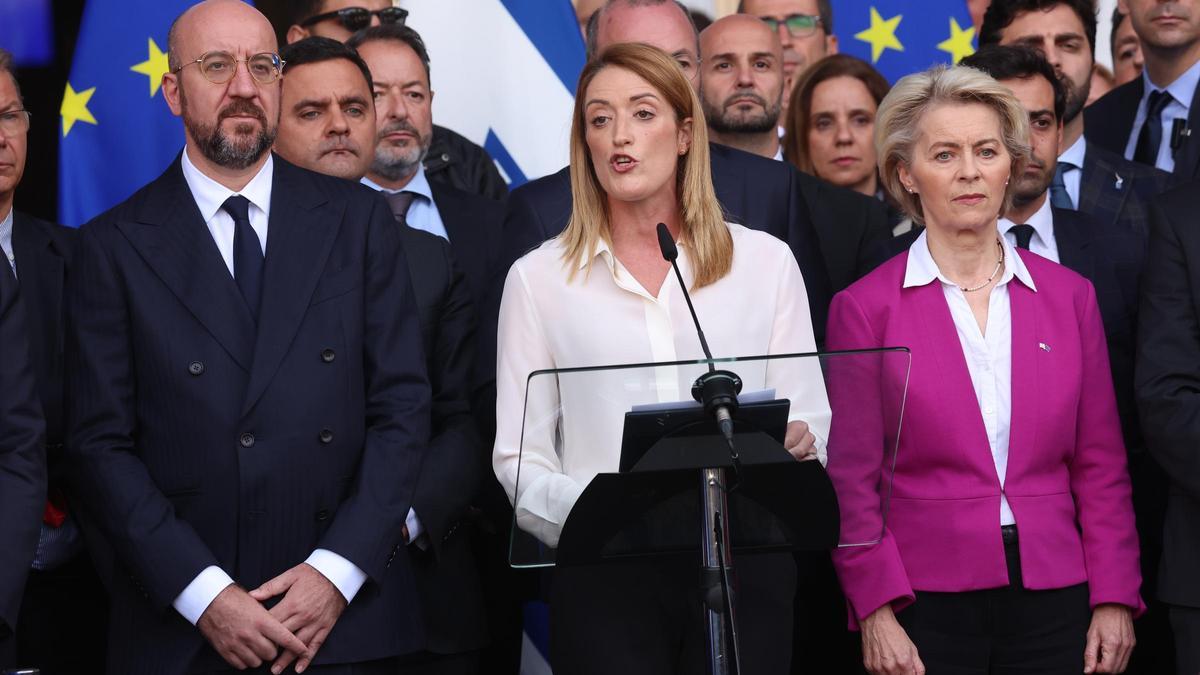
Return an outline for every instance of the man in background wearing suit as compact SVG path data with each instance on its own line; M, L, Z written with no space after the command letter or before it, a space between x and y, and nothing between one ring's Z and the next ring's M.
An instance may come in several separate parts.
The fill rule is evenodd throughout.
M450 129L433 125L429 150L422 160L430 181L495 200L504 200L508 193L507 185L486 150ZM286 33L287 42L291 43L309 36L322 36L345 42L351 35L359 30L384 24L404 25L408 12L398 7L399 3L392 0L298 0L290 2L292 23Z
M1054 68L1067 94L1063 118L1063 138L1058 150L1057 168L1050 186L1050 197L1053 207L1079 211L1105 223L1117 225L1144 235L1148 231L1147 203L1164 188L1169 177L1166 173L1125 159L1120 153L1107 149L1099 142L1091 121L1085 125L1092 133L1085 136L1084 107L1089 95L1094 61L1096 22L1093 0L994 0L985 13L980 33L980 45L1024 46L1039 51Z
M1200 303L1200 231L1194 220L1200 209L1200 181L1190 181L1164 193L1151 208L1151 228L1148 257L1154 262L1148 266L1142 284L1136 366L1136 390L1147 448L1170 478L1158 592L1158 598L1169 606L1169 618L1175 636L1176 671L1180 675L1200 673L1200 576L1196 572L1200 567Z
M68 333L68 460L81 502L114 554L108 672L165 675L266 667L323 673L393 673L396 657L424 647L410 557L403 554L405 522L428 439L430 399L417 312L397 229L384 201L361 186L301 169L269 153L278 126L281 66L271 25L258 11L238 0L210 0L187 9L172 26L162 92L173 113L183 118L187 146L163 175L82 229L69 287L71 327Z
M408 518L408 550L413 562L427 643L423 652L405 657L398 673L478 673L478 651L487 642L487 631L478 571L470 545L466 516L484 469L480 460L486 452L476 430L470 403L475 349L475 312L467 280L456 264L449 243L438 235L408 227L401 214L397 221L418 307L433 399L430 448L421 469ZM312 37L288 44L280 54L287 64L282 93L282 113L276 149L280 156L306 169L357 181L363 178L374 160L376 119L370 70L355 51L342 43L328 38ZM423 73L423 66L413 52L407 78Z
M1170 183L1175 185L1200 176L1200 138L1194 138L1200 128L1200 102L1196 98L1200 81L1200 4L1193 0L1177 0L1167 3L1156 0L1120 0L1119 7L1128 12L1128 18L1141 43L1144 67L1141 77L1115 89L1089 106L1085 114L1094 142L1131 160L1166 171L1172 175Z
M42 515L38 542L16 628L19 663L37 667L46 675L102 671L104 658L105 595L86 552L76 517L67 506L61 472L64 435L63 347L66 315L63 291L72 253L75 230L49 223L13 209L14 192L22 177L29 121L12 71L10 54L0 49L0 129L11 157L0 159L12 174L0 183L0 225L0 245L11 272L19 279L19 296L36 388L44 415L49 498ZM64 638L75 641L78 649L61 649Z
M960 62L988 73L1012 91L1028 111L1032 157L1024 175L1011 178L1015 183L1013 207L997 222L1000 231L1010 242L1078 272L1093 284L1104 325L1118 409L1133 483L1133 496L1141 549L1141 563L1145 587L1152 590L1159 555L1164 506L1165 478L1145 451L1134 396L1134 356L1140 274L1145 262L1145 238L1124 228L1099 221L1082 212L1053 207L1050 191L1055 172L1055 156L1063 130L1060 116L1070 95L1065 91L1052 66L1035 51L1022 47L1004 47L987 46ZM1165 622L1165 612L1149 612L1136 622L1139 645L1131 660L1130 673L1157 673L1170 671L1170 631Z
M35 553L46 494L46 472L44 442L45 427L37 394L29 350L25 314L18 301L18 284L13 272L12 234L14 193L24 171L29 116L25 111L11 71L11 59L7 52L0 51L0 240L5 256L0 268L0 427L0 529L0 668L17 666L16 642L13 636L28 572Z

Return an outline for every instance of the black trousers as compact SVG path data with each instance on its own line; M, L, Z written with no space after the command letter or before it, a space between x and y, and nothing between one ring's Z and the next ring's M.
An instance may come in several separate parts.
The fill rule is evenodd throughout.
M81 553L58 568L44 571L30 570L19 615L16 639L17 656L21 667L38 667L43 675L77 675L83 673L104 673L108 618L108 601L106 593L87 553Z
M480 659L481 651L477 650L468 652L451 654L437 654L429 652L422 652L397 658L396 675L478 675L485 672L481 667Z
M1200 671L1200 608L1171 605L1170 610L1170 622L1174 633L1176 652L1177 674L1182 675L1197 675Z
M314 665L305 670L305 675L396 675L398 666L396 657L372 661L348 664ZM213 671L203 675L232 675L236 673L240 675L271 675L270 662L259 667L240 671L231 667L227 670ZM295 675L294 663L283 671L283 675Z
M699 560L692 556L675 556L646 562L555 568L550 605L550 659L555 675L705 675L708 667L703 613L699 590ZM736 556L734 566L742 675L782 675L788 673L791 657L793 599L796 579L795 563L790 553Z
M1001 588L957 593L917 592L915 602L896 616L916 646L921 659L930 675L1077 675L1082 672L1086 637L1091 618L1087 583L1059 589L1035 591L1023 588L1016 539L1004 543L1011 585Z

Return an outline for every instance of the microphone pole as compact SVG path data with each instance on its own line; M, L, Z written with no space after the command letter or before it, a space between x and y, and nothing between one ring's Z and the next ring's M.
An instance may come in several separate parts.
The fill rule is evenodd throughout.
M732 556L729 534L727 491L724 468L716 467L702 469L701 491L703 510L701 589L705 610L709 671L713 675L741 674L739 641L735 611L734 592L730 579ZM740 378L732 372L715 369L713 358L677 263L678 249L666 225L658 222L656 229L663 258L671 263L693 320L702 349L708 361L709 370L698 378L692 388L693 397L704 405L706 412L715 416L718 426L728 445L735 482L740 472L740 460L734 444L732 415L737 410L737 395L743 386Z

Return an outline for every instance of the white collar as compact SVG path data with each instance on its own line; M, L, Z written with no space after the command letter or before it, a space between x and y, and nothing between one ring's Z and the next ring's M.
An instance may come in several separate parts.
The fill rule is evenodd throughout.
M903 287L907 288L927 285L936 279L945 284L957 287L955 283L943 276L929 250L927 240L927 230L922 230L916 241L910 247ZM996 286L1002 285L1015 277L1032 290L1037 291L1026 266L1006 237L999 237L1000 244L1004 251L1004 273Z
M185 147L181 162L183 175L203 218L204 222L208 222L220 211L226 199L236 194L243 196L269 217L269 211L273 181L273 154L269 154L267 159L257 174L238 192L233 191L204 174L190 161Z
M1086 142L1085 137L1082 133L1077 140L1059 156L1057 161L1060 163L1068 163L1079 169L1083 168L1086 155Z
M1053 240L1053 218L1049 196L1047 192L1041 206L1025 223L1032 226L1042 242L1049 242ZM1009 229L1017 223L1007 218L1000 218L996 224L1001 235L1007 233Z

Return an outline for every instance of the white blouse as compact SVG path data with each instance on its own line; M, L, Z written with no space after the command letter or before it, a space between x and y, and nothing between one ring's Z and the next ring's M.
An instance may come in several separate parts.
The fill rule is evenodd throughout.
M563 244L556 237L518 260L510 269L503 292L498 331L497 433L493 456L494 471L514 505L519 527L555 547L563 522L588 483L597 473L618 471L624 415L632 405L690 399L690 383L707 368L700 365L594 372L527 379L536 370L700 359L704 357L688 308L671 270L656 297L647 292L602 242L592 258L584 261L569 284ZM788 245L767 234L729 223L734 246L732 269L723 279L695 291L686 246L680 243L678 263L715 358L816 352L804 280ZM823 463L831 412L819 361L812 359L730 363L744 382L743 392L769 388L793 403L789 419L809 422Z

